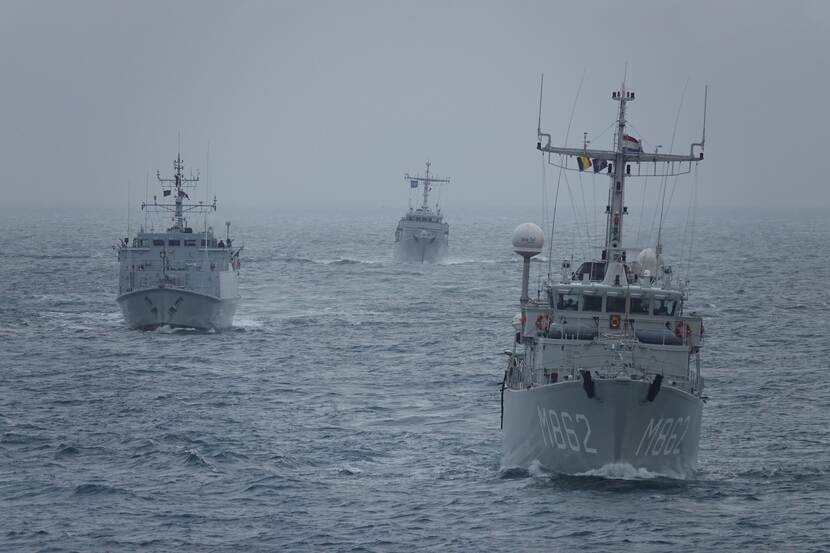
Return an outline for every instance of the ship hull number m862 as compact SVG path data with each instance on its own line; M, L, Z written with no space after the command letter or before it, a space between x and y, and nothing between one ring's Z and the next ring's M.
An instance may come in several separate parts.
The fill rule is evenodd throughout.
M573 414L563 411L558 411L551 409L546 410L537 405L537 411L541 433L545 446L566 450L596 454L598 450L591 446L590 440L591 436L591 428L589 420L584 414L578 413Z
M691 417L668 418L650 419L636 450L634 455L643 456L676 455L680 453L682 443L691 425Z

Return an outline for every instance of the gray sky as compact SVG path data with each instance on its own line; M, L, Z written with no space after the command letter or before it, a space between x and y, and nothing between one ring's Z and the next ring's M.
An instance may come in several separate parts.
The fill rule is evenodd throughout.
M420 171L428 158L436 172L454 179L441 198L446 210L465 205L524 205L541 200L541 165L535 144L539 73L546 73L543 127L562 143L580 79L585 75L569 143L580 144L583 130L596 136L614 120L616 103L610 100L628 61L628 82L639 98L631 105L630 120L647 144L668 147L683 88L688 87L680 115L675 151L687 151L689 142L699 138L704 83L710 87L706 159L700 170L700 205L820 207L830 205L830 188L821 168L830 116L825 95L830 91L830 2L659 2L323 1L268 2L224 1L5 1L0 4L0 205L125 204L129 180L135 202L144 194L144 175L170 171L180 132L185 163L204 172L210 143L210 191L224 205L361 205L406 207L408 194L402 173ZM596 145L607 145L608 133Z

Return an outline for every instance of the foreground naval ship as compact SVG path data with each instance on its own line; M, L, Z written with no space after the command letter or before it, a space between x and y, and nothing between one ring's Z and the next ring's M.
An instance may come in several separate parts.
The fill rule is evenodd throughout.
M443 220L443 216L437 204L433 211L428 204L428 196L434 184L449 183L449 179L436 178L430 175L431 162L427 161L426 166L425 177L405 175L405 179L412 189L423 186L423 197L421 206L416 209L410 208L406 215L400 219L395 232L396 252L396 259L405 262L440 262L446 257L448 249L449 225Z
M162 188L162 198L173 197L173 202L159 202L155 195L152 203L144 202L140 206L145 213L172 214L172 226L159 233L143 226L131 242L129 237L122 240L118 248L118 258L120 266L118 302L126 322L131 328L152 329L163 325L201 329L223 329L231 326L239 298L238 284L241 248L233 248L230 233L230 223L226 223L226 235L224 240L215 236L212 228L207 225L206 214L216 210L216 199L211 203L184 203L191 198L187 191L196 188L199 176L184 177L183 162L179 153L175 161L173 178L163 178L157 171L157 178ZM185 213L205 215L203 230L194 232L185 217Z
M530 259L542 251L544 237L540 228L530 222L519 226L513 234L513 249L524 258L520 314L514 320L515 338L502 389L503 466L528 466L535 462L552 471L574 475L620 464L671 477L687 477L695 467L701 426L704 382L700 367L700 353L705 338L702 318L686 310L687 288L675 280L662 255L659 237L656 249L643 249L633 261L623 243L624 220L628 212L624 199L626 179L635 176L662 176L686 174L702 159L705 136L705 102L702 140L692 144L688 155L644 153L637 140L626 134L626 105L636 97L623 86L611 96L619 104L613 150L573 148L551 146L551 136L538 130L537 148L547 156L549 163L565 170L584 170L589 167L610 177L604 246L600 258L586 261L573 270L569 260L563 263L559 277L550 277L534 300L528 296ZM577 157L576 167L567 161Z

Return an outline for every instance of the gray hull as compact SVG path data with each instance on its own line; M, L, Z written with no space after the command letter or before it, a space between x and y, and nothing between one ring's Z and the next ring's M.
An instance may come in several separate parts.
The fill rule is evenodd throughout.
M624 380L595 380L595 397L589 400L579 381L569 381L521 390L505 389L504 396L503 466L529 467L535 460L548 470L569 474L583 473L613 464L623 464L667 476L683 478L691 475L696 464L701 424L702 400L681 390L664 385L653 402L646 401L649 382Z
M221 299L206 295L179 289L163 288L140 290L119 296L117 302L129 327L133 328L150 329L165 325L173 327L182 327L208 330L213 329L219 330L231 327L238 302L237 298Z
M421 237L409 236L398 242L396 252L396 259L403 262L418 263L426 262L431 263L441 262L446 258L448 249L448 242L439 236Z

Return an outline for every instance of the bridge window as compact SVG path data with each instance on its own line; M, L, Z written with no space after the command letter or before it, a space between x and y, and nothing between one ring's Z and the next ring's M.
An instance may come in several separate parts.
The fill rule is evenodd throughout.
M675 312L677 302L673 299L658 299L655 304L654 315L673 316Z
M575 279L581 281L584 277L583 275L587 274L590 281L599 281L603 280L605 272L605 262L583 262L576 272Z
M168 241L168 245L171 246L179 246L180 244L180 240L176 239L171 239Z
M571 310L575 311L578 310L578 304L579 296L578 292L574 291L570 291L568 292L559 292L558 295L557 305L557 309L564 310Z
M650 310L650 298L647 297L643 298L631 298L630 305L630 314L649 314Z
M608 296L606 300L606 311L614 313L625 313L625 298L621 296Z
M184 243L185 246L194 247L196 246L196 242L197 241L188 239L189 240L185 240Z
M164 246L164 240L162 239L154 239L153 241L153 245L156 246Z
M584 295L583 298L583 311L602 312L602 295Z

